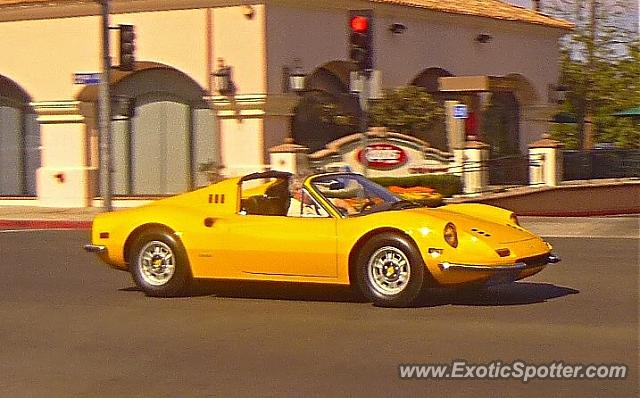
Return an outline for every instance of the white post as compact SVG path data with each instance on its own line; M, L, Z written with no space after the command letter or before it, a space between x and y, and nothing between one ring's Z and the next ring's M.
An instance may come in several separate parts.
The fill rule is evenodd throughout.
M307 172L308 168L308 154L309 148L301 145L295 144L292 138L287 138L283 144L273 147L269 149L270 154L271 170L285 171L294 174L303 174Z
M558 141L551 139L548 134L544 134L542 139L535 142L529 145L530 173L530 184L543 184L549 186L557 186L562 181L563 175L562 149L563 145ZM537 162L538 166L535 165Z
M471 136L469 141L467 141L464 151L463 177L464 185L464 193L471 194L479 193L485 190L488 185L488 169L487 162L489 155L489 147L487 144L477 140L476 136Z

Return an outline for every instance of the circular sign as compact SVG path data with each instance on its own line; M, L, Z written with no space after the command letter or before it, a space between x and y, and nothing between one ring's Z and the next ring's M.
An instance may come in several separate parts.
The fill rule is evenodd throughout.
M406 152L401 148L395 145L389 144L372 144L358 151L357 156L358 161L369 168L380 170L388 170L400 167L406 163L408 159Z

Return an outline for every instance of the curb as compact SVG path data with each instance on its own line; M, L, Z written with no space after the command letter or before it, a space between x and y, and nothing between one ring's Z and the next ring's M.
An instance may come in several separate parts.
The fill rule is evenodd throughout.
M589 217L612 216L627 216L640 215L640 208L628 208L630 209L594 210L561 211L529 211L515 212L519 216L544 217L557 217L561 218L566 217Z
M0 229L66 229L87 230L91 229L92 221L81 221L59 220L0 220Z

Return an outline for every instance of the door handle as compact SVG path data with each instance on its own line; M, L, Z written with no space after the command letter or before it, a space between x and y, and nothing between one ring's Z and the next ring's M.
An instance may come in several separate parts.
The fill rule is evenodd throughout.
M213 226L216 220L217 219L210 217L208 217L204 219L204 223L205 227L209 227L209 228Z

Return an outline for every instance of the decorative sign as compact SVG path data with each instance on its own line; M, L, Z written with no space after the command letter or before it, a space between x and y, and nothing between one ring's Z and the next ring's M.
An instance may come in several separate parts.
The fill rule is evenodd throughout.
M406 152L401 148L395 145L383 143L378 144L371 144L357 152L357 157L358 161L369 168L380 170L388 170L400 167L406 163L408 159Z
M467 119L468 117L468 110L467 106L463 104L458 104L460 105L455 105L453 111L453 117L456 119Z
M73 77L74 81L74 84L91 85L95 85L100 84L101 80L101 73L95 72L97 73L74 73Z

